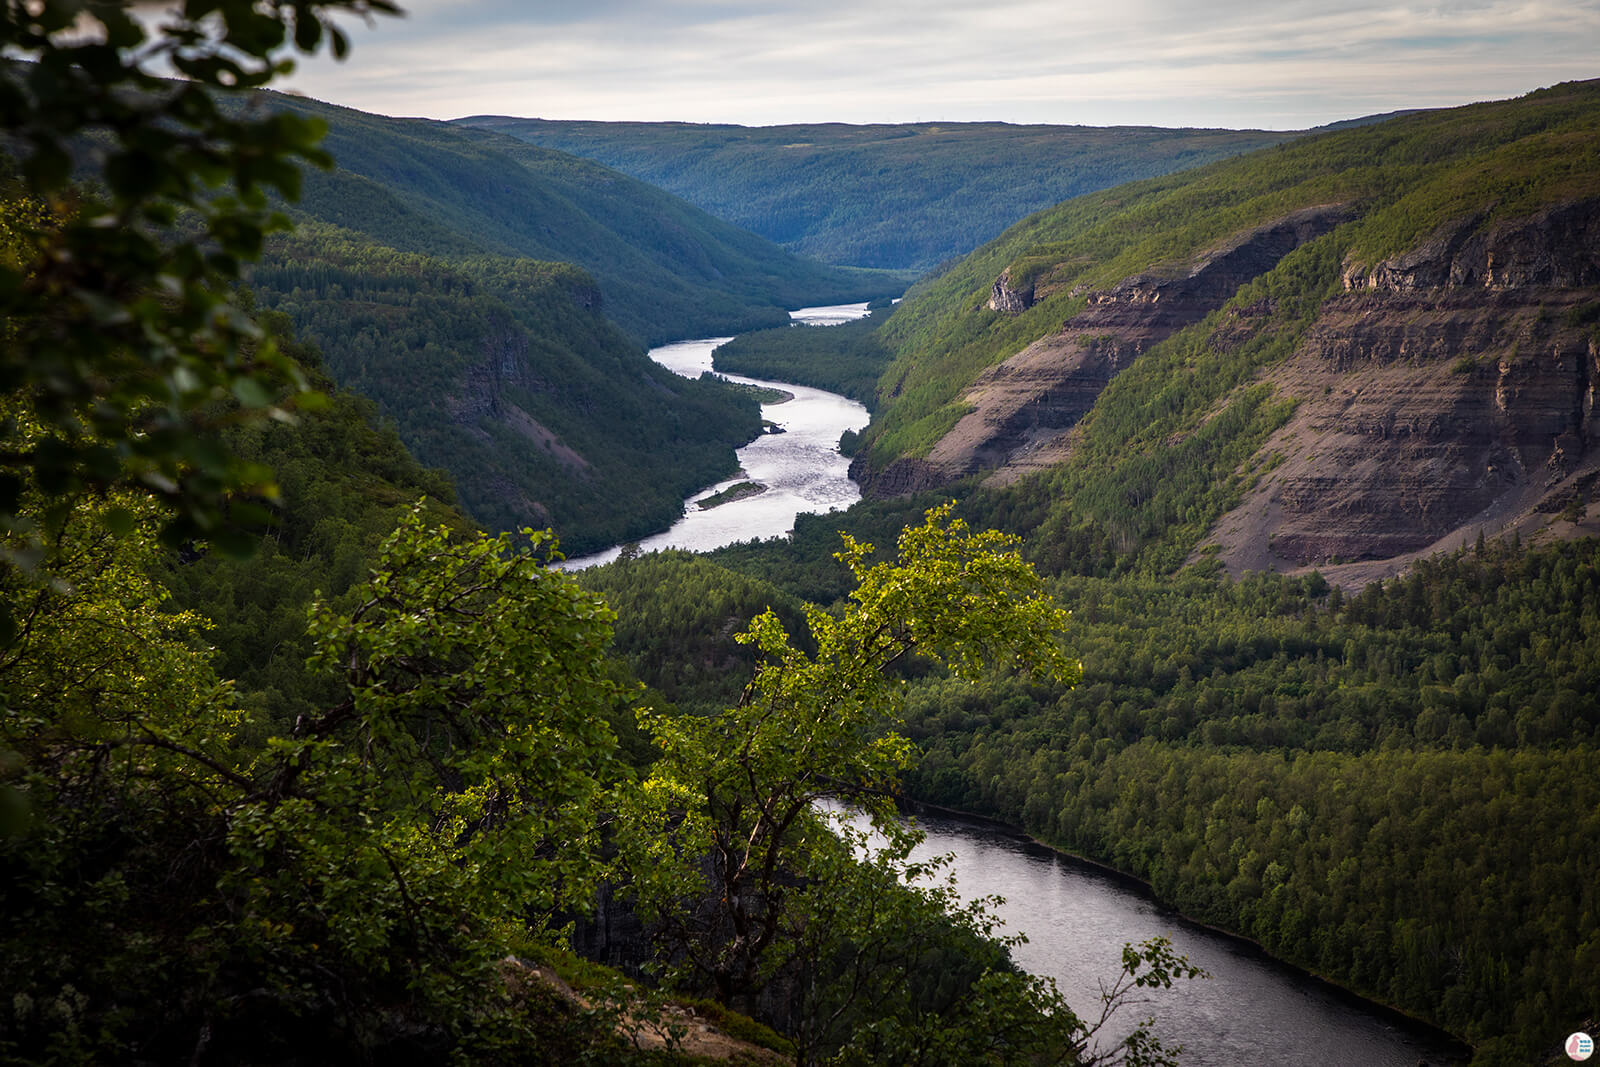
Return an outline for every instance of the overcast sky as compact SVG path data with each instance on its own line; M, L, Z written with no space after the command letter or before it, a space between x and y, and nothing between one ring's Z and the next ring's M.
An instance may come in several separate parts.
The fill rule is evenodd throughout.
M1600 0L1438 0L1432 3L1308 0L688 0L401 0L408 16L352 26L353 52L343 64L323 59L305 63L288 86L313 97L378 113L448 118L487 113L563 119L676 120L763 125L814 121L888 122L993 120L1077 124L1297 128L1402 108L1444 106L1513 96L1560 81L1600 76Z

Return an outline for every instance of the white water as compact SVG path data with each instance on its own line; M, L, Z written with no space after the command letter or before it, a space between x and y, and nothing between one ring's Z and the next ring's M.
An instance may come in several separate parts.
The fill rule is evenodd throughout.
M685 515L668 530L638 541L641 552L673 548L706 551L738 541L787 536L799 513L822 513L844 509L860 499L860 490L848 477L849 461L837 451L839 439L846 430L862 430L870 415L861 404L825 390L728 374L727 380L781 390L794 399L762 406L762 418L782 426L785 433L764 435L737 451L742 473L693 495L685 504ZM650 350L651 359L690 379L712 369L712 351L730 337L682 341ZM835 325L865 316L866 303L800 309L790 313L795 321L812 325ZM762 493L703 510L695 503L740 482L754 482L766 488ZM621 545L564 562L563 569L579 569L612 561L620 555Z

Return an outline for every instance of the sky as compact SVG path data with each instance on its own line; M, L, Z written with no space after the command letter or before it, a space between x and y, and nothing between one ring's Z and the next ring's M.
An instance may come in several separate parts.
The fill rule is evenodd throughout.
M305 60L284 87L327 101L387 115L445 118L487 113L546 118L734 123L979 121L1291 129L1406 108L1447 106L1515 96L1556 82L1600 76L1600 0L1441 0L1431 3L1306 0L635 0L400 0L407 16L348 24L353 46L347 61Z

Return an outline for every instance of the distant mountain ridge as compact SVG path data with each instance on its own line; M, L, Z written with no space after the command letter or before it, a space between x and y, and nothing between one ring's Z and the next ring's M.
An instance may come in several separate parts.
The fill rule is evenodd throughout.
M248 278L260 305L286 313L302 337L319 345L335 379L375 400L410 450L426 464L448 469L470 514L493 529L554 526L569 551L584 552L663 529L680 515L683 498L736 470L734 450L761 430L756 403L715 381L685 381L646 358L643 343L725 333L788 321L786 308L863 299L900 291L895 275L843 270L803 259L642 183L592 163L496 135L426 120L392 119L294 97L265 94L268 104L323 119L336 170L306 172L303 196L287 209L300 225L293 234L274 238Z
M972 250L1029 213L1071 197L1131 180L1164 174L1287 140L1297 134L1261 131L1023 125L1003 123L819 124L754 127L684 123L584 122L479 115L456 120L458 125L501 132L534 144L593 159L648 182L788 248L835 264L924 270Z
M516 139L431 120L390 118L297 97L271 95L272 105L323 119L330 126L324 145L339 162L334 172L309 171L295 214L351 229L398 250L433 255L501 255L575 264L593 275L605 299L607 317L646 344L732 332L785 322L787 308L898 294L907 278L831 267L791 253L652 186L585 159L528 145Z

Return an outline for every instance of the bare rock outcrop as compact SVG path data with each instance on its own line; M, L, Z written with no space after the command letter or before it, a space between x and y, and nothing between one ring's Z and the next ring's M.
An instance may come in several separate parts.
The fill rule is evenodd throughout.
M1013 284L1011 268L1008 267L994 283L988 305L991 310L1010 313L1018 313L1028 310L1035 302L1035 290L1031 280L1024 286L1017 287Z
M1281 459L1240 506L1223 518L1214 537L1230 570L1350 567L1354 561L1395 561L1511 528L1564 488L1591 484L1600 463L1600 331L1600 202L1586 201L1553 208L1532 217L1483 228L1472 218L1444 228L1416 250L1366 269L1346 268L1346 295L1329 300L1295 354L1269 376L1281 392L1300 399L1295 413L1262 450ZM1386 572L1359 568L1364 581Z
M898 459L883 471L873 471L864 460L852 464L852 474L870 495L887 496L939 486L976 472L995 471L1002 481L1060 461L1071 443L1063 436L1090 408L1111 379L1149 348L1222 306L1243 284L1273 268L1285 255L1351 217L1347 206L1335 204L1307 208L1237 236L1207 251L1181 271L1133 275L1110 289L1088 293L1085 307L1059 329L983 373L962 398L973 409L921 459ZM989 307L1004 311L1025 310L1034 298L1033 286L1015 287L1008 269L995 284Z
M862 487L864 495L883 498L905 495L944 486L951 480L947 475L924 460L910 457L897 458L881 470L873 467L864 452L852 459L848 475Z
M530 341L523 329L512 321L495 321L480 342L476 357L462 370L453 390L444 400L444 409L450 421L481 441L492 442L497 432L510 431L532 443L543 454L574 475L583 475L592 467L588 460L561 440L560 436L533 417L517 398L550 391L554 386L540 375L530 354ZM544 503L531 497L510 478L500 474L486 486L487 490L533 522L547 522L551 513ZM599 308L599 292L591 287L575 286L568 293L578 306L591 310Z
M512 388L523 388L538 391L544 386L534 375L528 358L529 339L521 329L509 322L496 322L479 344L478 356L464 370L455 389L445 402L453 423L466 427L476 427L484 417L497 420L503 417L507 391Z
M1481 214L1448 223L1416 249L1369 267L1347 265L1342 280L1347 291L1411 291L1448 286L1485 289L1578 288L1600 285L1600 199L1588 198L1553 206L1533 216L1483 226Z

